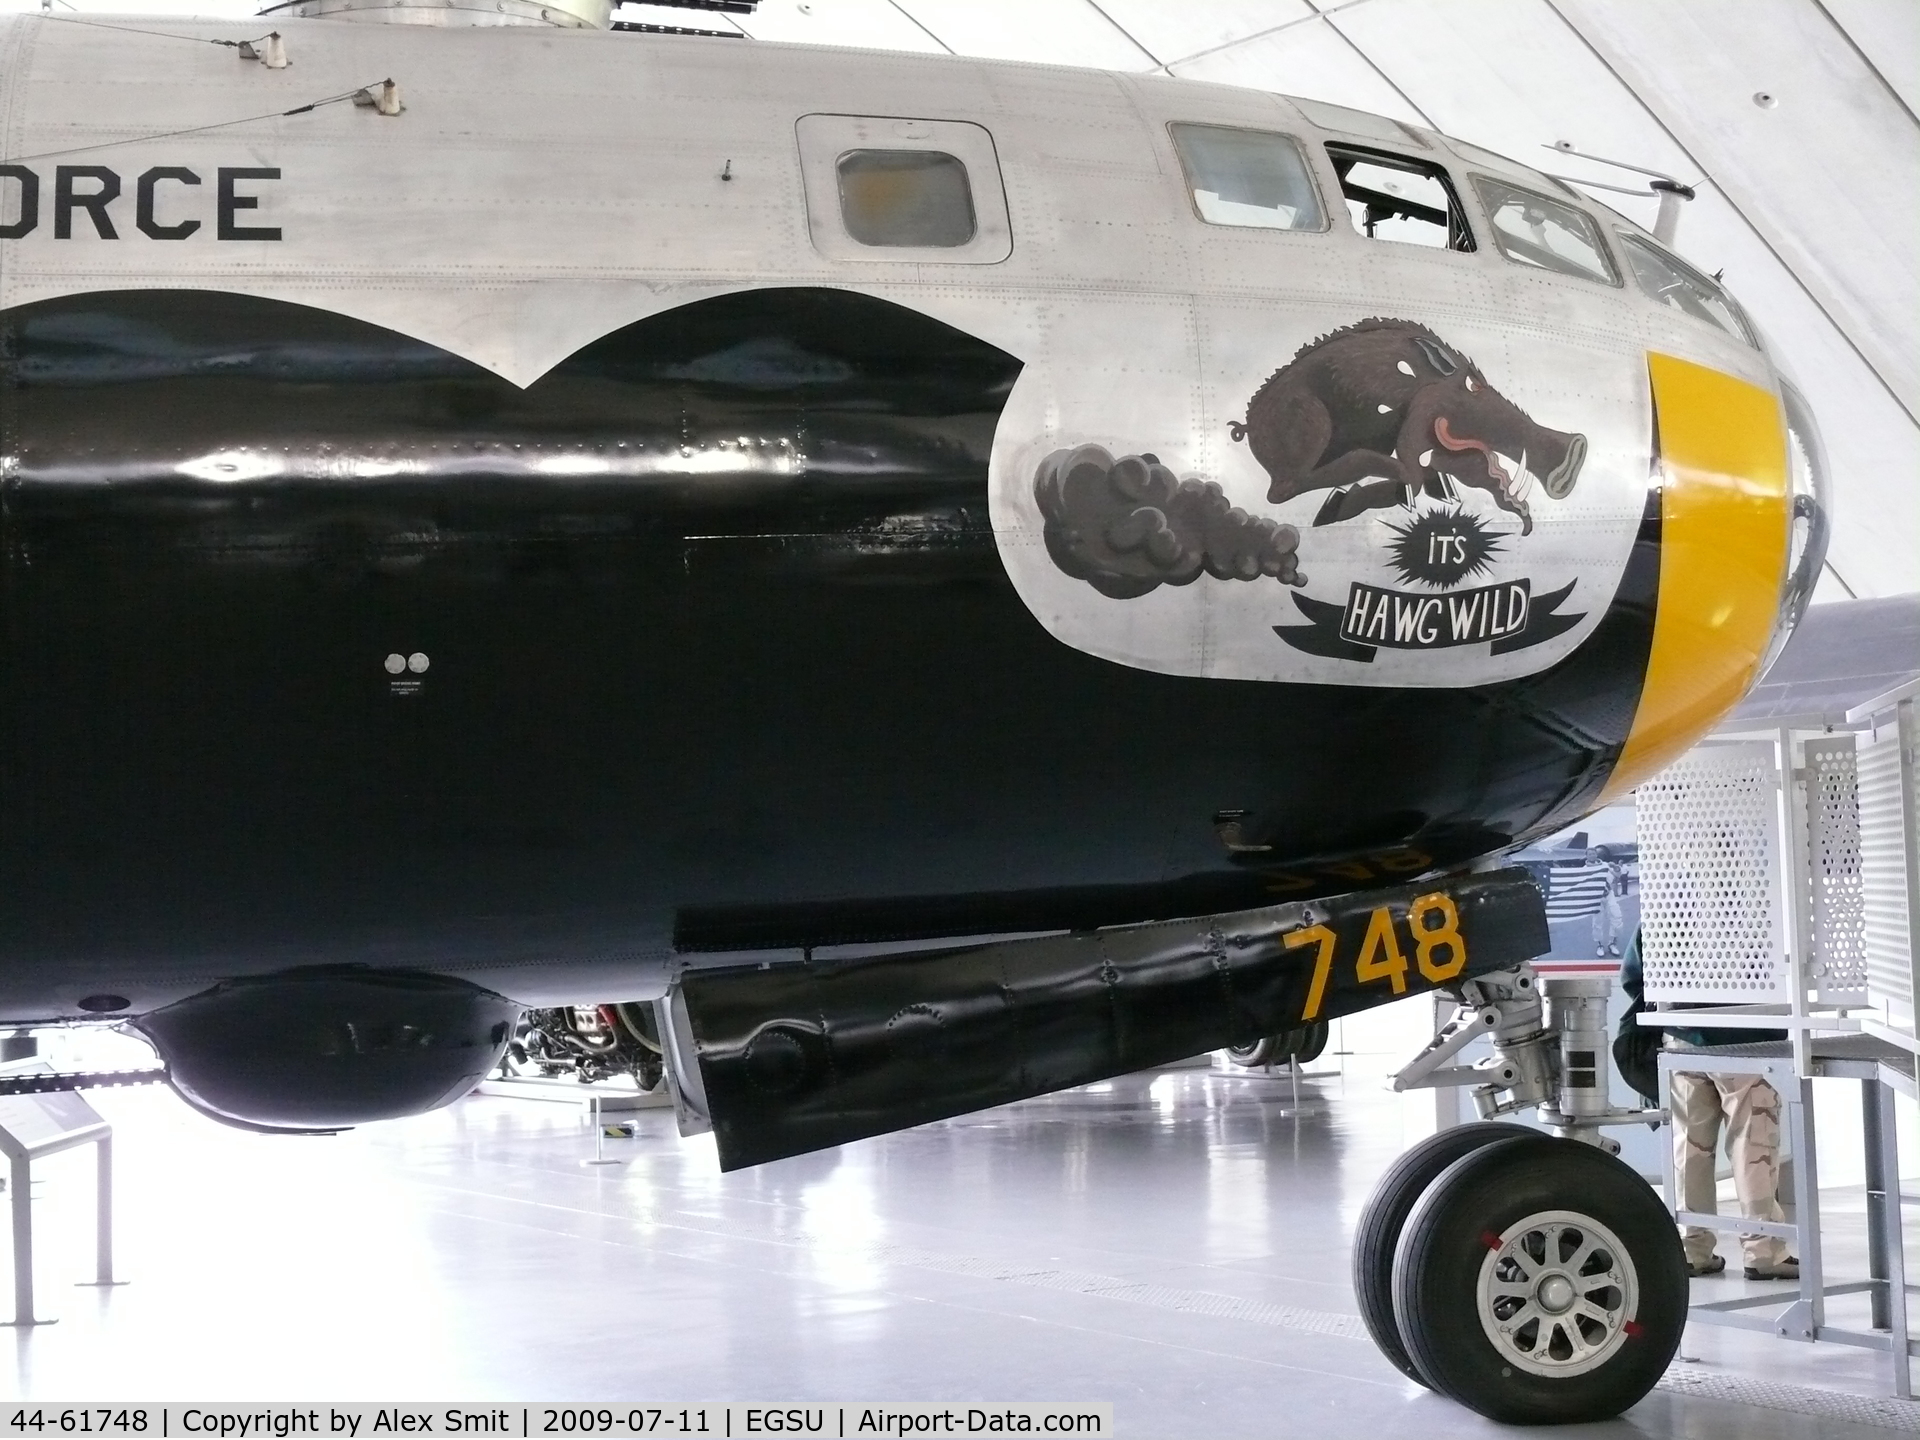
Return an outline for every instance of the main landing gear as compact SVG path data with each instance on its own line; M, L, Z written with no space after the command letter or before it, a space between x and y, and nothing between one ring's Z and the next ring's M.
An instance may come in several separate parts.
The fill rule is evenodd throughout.
M1613 1417L1642 1398L1665 1372L1677 1348L1686 1317L1688 1281L1684 1252L1666 1207L1641 1177L1615 1157L1619 1146L1599 1133L1603 1126L1659 1120L1659 1112L1617 1109L1608 1104L1604 980L1549 980L1545 1006L1529 966L1463 983L1460 1010L1424 1053L1396 1077L1396 1088L1474 1084L1477 1108L1485 1118L1536 1106L1552 1134L1491 1119L1442 1131L1406 1153L1384 1176L1360 1217L1353 1250L1354 1286L1364 1321L1383 1353L1403 1374L1499 1422L1536 1424L1590 1421ZM1475 1067L1444 1066L1480 1034L1492 1038L1494 1055Z
M1303 1066L1319 1058L1329 1040L1330 1027L1327 1022L1313 1022L1279 1034L1265 1037L1243 1046L1229 1047L1226 1052L1229 1059L1235 1064L1245 1068L1261 1068L1292 1063Z
M664 1058L651 1003L629 1003L529 1009L500 1063L503 1076L513 1069L551 1079L570 1073L583 1084L600 1082L621 1074L630 1075L643 1093L657 1089L663 1078Z

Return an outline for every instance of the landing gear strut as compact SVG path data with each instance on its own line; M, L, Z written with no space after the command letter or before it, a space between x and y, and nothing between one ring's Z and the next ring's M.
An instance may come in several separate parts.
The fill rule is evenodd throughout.
M1608 1098L1607 981L1554 979L1543 985L1525 965L1462 983L1456 1014L1421 1054L1395 1077L1395 1089L1471 1084L1482 1123L1444 1130L1406 1153L1384 1176L1361 1216L1354 1247L1354 1286L1368 1331L1401 1372L1493 1419L1508 1423L1564 1423L1613 1417L1645 1396L1671 1362L1685 1322L1688 1284L1684 1254L1667 1209L1642 1178L1616 1158L1620 1145L1600 1133L1605 1126L1660 1121L1661 1112L1613 1107ZM1448 1063L1483 1034L1492 1041L1493 1056L1470 1067ZM1535 1107L1551 1134L1491 1118Z
M503 1073L511 1066L549 1078L570 1074L584 1084L606 1080L617 1075L631 1075L641 1092L655 1090L662 1080L664 1060L651 1005L641 1002L529 1009L502 1059Z

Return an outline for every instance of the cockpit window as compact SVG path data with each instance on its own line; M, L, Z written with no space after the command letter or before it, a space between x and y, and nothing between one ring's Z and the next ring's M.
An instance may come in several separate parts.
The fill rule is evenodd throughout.
M1588 215L1571 206L1488 176L1474 175L1472 180L1491 218L1495 243L1507 258L1523 265L1617 285L1621 282L1596 224Z
M1444 166L1399 155L1330 143L1326 148L1338 176L1353 224L1367 237L1469 252L1477 246Z
M849 235L863 245L882 247L955 247L967 245L976 234L976 221L966 165L954 155L934 150L851 149L838 158L837 169L842 218Z
M1713 324L1734 337L1757 347L1757 340L1738 307L1718 285L1673 256L1639 237L1624 233L1619 237L1640 288L1656 301Z
M1462 159L1492 170L1517 175L1525 184L1548 188L1575 199L1583 198L1562 180L1500 153L1448 136L1446 140L1447 146Z
M1215 225L1292 230L1323 230L1326 224L1318 195L1299 145L1287 136L1267 132L1194 124L1175 124L1169 128L1188 180L1194 206L1201 219Z

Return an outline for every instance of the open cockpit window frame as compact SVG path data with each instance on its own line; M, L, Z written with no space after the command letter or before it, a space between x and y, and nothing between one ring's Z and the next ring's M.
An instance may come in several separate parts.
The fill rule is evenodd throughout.
M1391 145L1410 144L1422 149L1433 150L1431 133L1389 117L1328 102L1290 96L1288 102L1315 126L1334 135L1355 137L1364 142L1368 140L1384 141Z
M997 264L1011 255L1012 237L1004 185L992 136L982 125L961 121L816 113L800 117L796 126L810 237L816 251L828 260L957 265ZM847 188L849 180L887 168L890 158L905 162L895 167L905 184L917 172L950 189L955 173L964 175L972 211L970 233L954 227L941 244L902 243L888 236L886 216L870 213L850 215L846 207L856 201ZM926 157L923 167L911 164L915 157ZM911 217L901 233L911 233Z
M1167 130L1181 168L1190 210L1204 224L1225 229L1324 234L1331 228L1326 201L1304 144L1296 137L1278 131L1198 122L1171 122ZM1259 146L1278 165L1267 176L1249 175L1238 177L1256 184L1262 179L1290 184L1298 204L1283 218L1280 206L1260 207L1251 203L1237 202L1206 182L1230 178L1224 171L1209 173L1208 160L1225 161L1225 154L1208 157L1200 152L1207 141L1226 141L1223 150L1236 143L1252 152ZM1262 208L1275 218L1262 219ZM1280 174L1291 168L1294 174Z
M1446 166L1434 159L1330 140L1323 147L1340 183L1345 203L1365 207L1358 217L1348 210L1356 230L1366 238L1462 253L1474 253L1479 247L1459 190ZM1445 198L1444 210L1406 196L1396 195L1351 177L1362 168L1397 170L1437 185ZM1445 244L1435 246L1420 240L1373 233L1378 225L1397 219L1421 222L1445 231Z

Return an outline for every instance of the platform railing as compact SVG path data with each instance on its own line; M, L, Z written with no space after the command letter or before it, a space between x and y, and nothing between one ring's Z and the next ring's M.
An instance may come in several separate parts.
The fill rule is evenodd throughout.
M1732 728L1709 739L1636 791L1641 887L1642 945L1648 1025L1684 1024L1687 1029L1779 1029L1787 1038L1779 1044L1662 1052L1661 1099L1670 1108L1669 1077L1677 1071L1762 1075L1781 1093L1795 1164L1794 1219L1781 1223L1683 1211L1670 1146L1667 1194L1677 1223L1736 1233L1777 1235L1793 1243L1802 1263L1797 1288L1692 1306L1693 1318L1808 1341L1823 1340L1887 1351L1894 1395L1913 1398L1910 1358L1920 1350L1910 1333L1902 1235L1904 1206L1920 1200L1900 1193L1893 1095L1916 1096L1916 996L1920 994L1920 775L1913 681L1838 714L1771 719L1764 730ZM1861 1281L1827 1284L1819 1212L1819 1171L1812 1085L1833 1078L1862 1084L1863 1143L1870 1215L1869 1276ZM1828 1298L1865 1291L1873 1297L1870 1332L1827 1324Z

